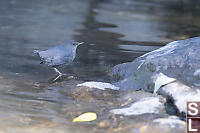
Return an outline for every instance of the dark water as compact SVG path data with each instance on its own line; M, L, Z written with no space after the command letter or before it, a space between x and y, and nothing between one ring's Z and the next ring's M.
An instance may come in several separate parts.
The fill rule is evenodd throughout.
M74 85L81 81L95 80L100 81L109 81L107 74L108 70L117 64L130 61L143 54L158 48L171 41L200 35L199 31L200 25L199 23L200 17L198 13L199 7L190 8L191 4L175 2L168 2L129 0L58 0L47 0L43 1L39 0L2 0L0 3L0 68L0 124L0 131L5 132L67 132L79 132L77 127L81 128L84 132L102 131L102 129L96 129L95 122L90 125L75 125L70 121L81 112L93 110L98 112L100 116L99 120L109 119L113 119L104 117L103 113L108 113L109 109L117 105L118 93L114 92L97 92L92 93L76 91ZM62 68L63 72L76 77L75 81L64 78L57 83L52 83L51 80L55 75L52 69L39 64L39 58L31 52L35 49L44 50L71 39L82 41L86 43L77 49L77 56L74 62L70 66Z

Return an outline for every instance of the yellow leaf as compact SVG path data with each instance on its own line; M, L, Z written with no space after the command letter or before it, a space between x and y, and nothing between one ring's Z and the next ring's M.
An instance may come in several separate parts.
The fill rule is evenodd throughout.
M87 113L82 114L79 116L73 119L73 122L85 122L92 121L96 119L97 119L97 117L96 113L91 112L87 112Z

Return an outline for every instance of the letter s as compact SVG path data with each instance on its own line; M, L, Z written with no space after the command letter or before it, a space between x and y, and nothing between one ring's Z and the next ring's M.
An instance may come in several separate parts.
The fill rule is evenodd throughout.
M188 107L189 107L189 111L188 111L189 115L195 116L194 115L197 115L198 113L197 107L199 106L196 103L189 103ZM191 112L190 110L193 110L194 112ZM194 107L194 106L196 106ZM193 106L192 106L193 105ZM195 108L196 107L196 108Z

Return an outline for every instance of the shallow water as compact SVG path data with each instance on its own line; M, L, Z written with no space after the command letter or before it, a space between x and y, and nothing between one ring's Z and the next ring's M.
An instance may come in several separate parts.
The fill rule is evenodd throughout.
M19 1L15 0L4 0L0 2L0 63L0 83L0 128L2 132L64 132L81 132L85 132L104 131L104 128L98 128L97 122L105 120L114 120L114 116L109 115L109 110L120 104L119 92L113 91L93 91L75 90L75 85L82 81L94 80L107 82L110 80L107 74L108 70L113 66L117 64L130 61L143 54L158 48L166 43L174 40L187 38L200 35L198 30L200 26L198 22L200 18L196 13L198 9L183 8L175 2L166 4L161 2L132 0L75 0L47 0L43 1L35 0L23 0ZM39 58L31 52L35 49L39 49L44 50L58 44L71 39L82 41L86 43L77 49L77 56L74 62L68 67L60 67L63 72L76 77L75 79L71 79L63 78L56 83L51 82L55 74L51 68L39 64ZM93 111L97 112L99 116L98 121L84 124L74 124L70 121L80 113L88 111ZM117 120L108 131L112 131L112 128L116 128L119 123Z

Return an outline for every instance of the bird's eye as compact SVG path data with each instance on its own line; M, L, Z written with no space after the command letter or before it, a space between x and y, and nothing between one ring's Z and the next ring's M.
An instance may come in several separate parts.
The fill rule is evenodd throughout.
M74 46L77 44L73 43Z

